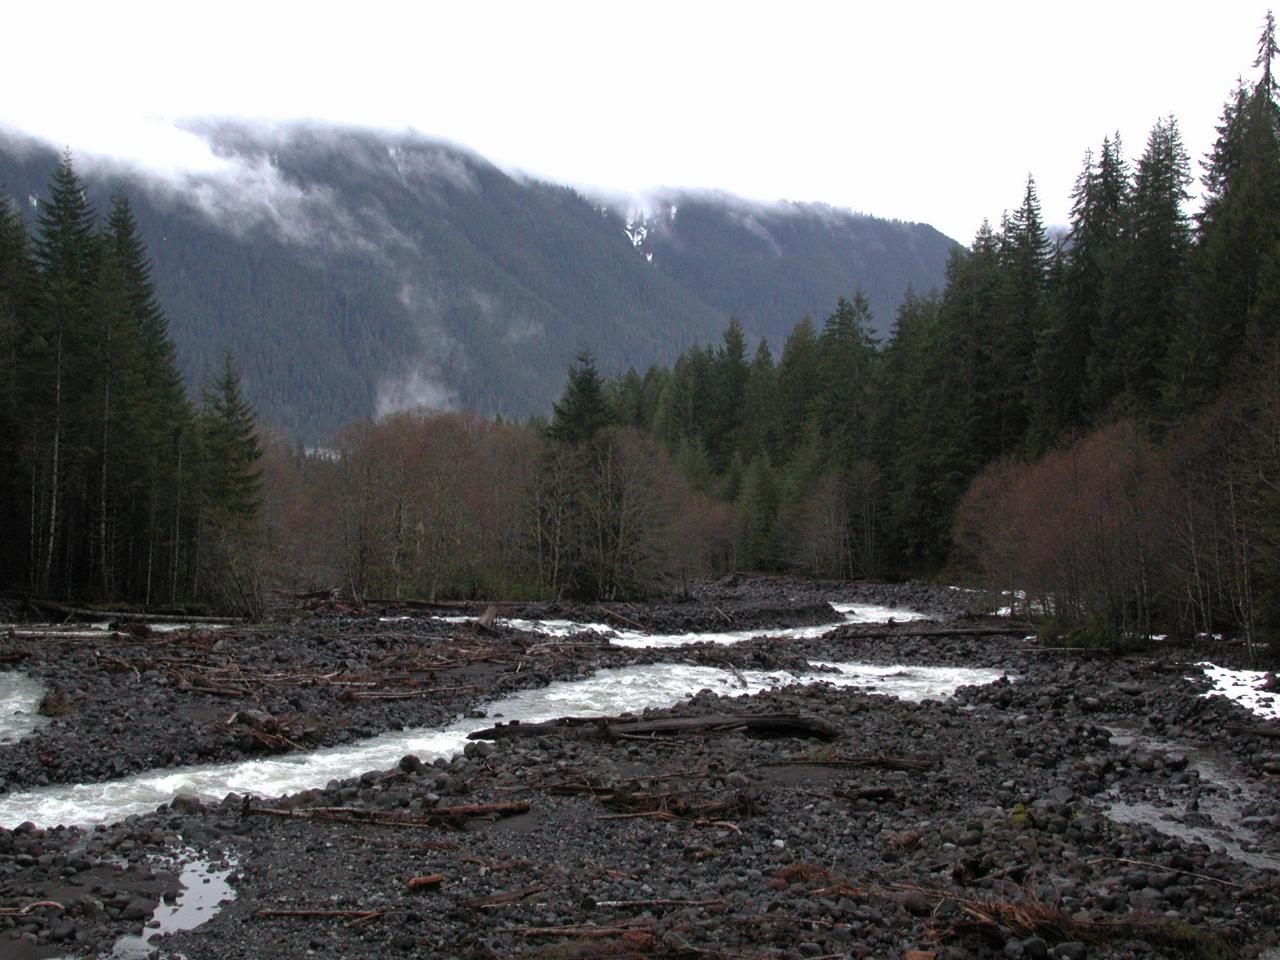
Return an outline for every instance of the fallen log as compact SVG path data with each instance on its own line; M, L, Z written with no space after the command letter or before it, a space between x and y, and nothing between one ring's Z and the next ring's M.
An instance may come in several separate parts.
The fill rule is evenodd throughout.
M723 819L729 816L754 814L757 804L756 796L747 790L743 790L728 796L713 800L694 800L695 791L682 793L672 792L653 794L620 792L599 799L605 806L625 812L609 817L614 819L655 814L675 816L684 819Z
M408 879L406 884L409 890L416 891L424 889L438 887L443 881L445 877L441 874L434 874L432 875L416 876Z
M645 909L657 907L699 907L722 906L726 905L725 901L721 899L700 900L686 899L660 899L619 900L615 901L594 901L594 907L600 909Z
M414 609L437 609L466 611L485 606L495 606L501 608L508 608L522 605L522 601L436 601L412 598L365 598L364 605L396 606Z
M66 908L60 903L53 901L36 901L25 905L21 907L12 907L0 908L0 916L25 916L38 909L55 909L63 912Z
M1134 866L1149 867L1162 871L1166 871L1200 880L1216 883L1240 889L1246 889L1243 885L1208 875L1174 868L1146 861L1126 858L1102 857L1086 861L1090 866L1108 862Z
M827 741L839 738L843 733L842 729L821 719L795 714L743 714L669 718L650 720L618 718L590 718L568 717L540 723L522 723L515 721L471 733L467 739L495 740L522 737L558 736L608 739L612 737L634 738L700 736L731 733L745 733L758 736L785 736L814 738Z
M29 599L28 603L34 608L68 617L75 617L90 621L106 620L111 621L125 621L170 624L226 624L236 622L242 622L240 618L178 615L97 610L84 608L78 608L47 600Z
M361 691L352 689L349 685L337 695L338 699L345 702L356 702L372 700L387 701L412 699L432 694L448 692L456 692L475 689L475 685L467 684L461 685L424 688L401 691Z
M625 616L601 604L596 607L608 618L645 633L647 633L648 629L635 620Z
M441 820L454 820L475 817L497 817L517 815L530 811L530 803L521 801L484 803L439 807L411 816L355 807L324 807L297 809L250 806L245 812L288 818L350 824L410 828L436 827Z
M487 896L461 901L458 905L464 908L473 909L484 909L516 902L550 889L547 884L539 884Z
M71 640L100 641L114 636L112 632L99 630L69 630L47 629L12 629L7 632L7 636L16 639Z
M521 801L512 802L495 802L468 804L445 807L437 807L425 813L428 817L464 817L498 815L503 816L520 814L528 812L530 808L530 803Z
M902 637L911 638L922 637L969 636L1023 636L1036 633L1036 628L1030 623L1012 622L1007 624L993 625L955 626L938 625L869 630L859 629L856 624L850 625L851 629L847 635L852 637L874 639ZM832 629L837 629L842 625L835 625Z

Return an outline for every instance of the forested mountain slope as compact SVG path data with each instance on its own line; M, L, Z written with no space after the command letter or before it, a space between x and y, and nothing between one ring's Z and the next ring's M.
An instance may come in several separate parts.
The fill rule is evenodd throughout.
M728 198L673 196L637 249L625 215L565 187L510 176L472 153L420 137L301 125L273 128L213 121L194 130L212 146L220 167L201 173L160 174L76 155L95 208L106 211L112 192L127 192L153 263L155 283L188 381L198 384L230 350L243 368L244 387L265 420L308 442L321 441L354 417L422 404L520 416L547 411L572 356L591 350L607 372L668 360L689 342L714 342L730 313L742 314L746 331L778 340L803 313L825 314L838 296L862 285L883 328L909 282L922 291L940 285L952 243L927 226L894 223L818 207L746 205ZM0 138L0 186L31 219L59 155L53 148L9 131Z
M839 298L853 294L852 277L865 295L873 312L869 331L884 340L890 332L895 312L909 286L920 292L943 288L947 258L957 244L926 225L887 220L818 204L786 203L754 203L723 195L670 192L654 203L655 212L632 220L630 228L640 250L653 255L653 264L725 316L737 316L746 328L780 346L798 319L807 315L816 319L830 313Z

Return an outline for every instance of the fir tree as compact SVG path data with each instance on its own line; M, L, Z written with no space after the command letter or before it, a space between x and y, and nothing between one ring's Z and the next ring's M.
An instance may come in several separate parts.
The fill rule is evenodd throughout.
M204 392L204 406L201 425L204 499L207 519L218 524L241 524L255 519L261 503L262 473L260 465L262 450L256 427L253 409L243 395L241 378L233 358L227 355L218 374Z
M1156 123L1135 173L1132 197L1126 211L1123 289L1115 295L1116 309L1125 322L1107 350L1099 344L1100 359L1110 355L1110 378L1123 384L1124 400L1121 407L1148 420L1156 414L1162 391L1162 379L1169 341L1182 315L1186 265L1191 243L1190 221L1184 209L1189 197L1187 189L1191 181L1189 165L1175 119L1171 117Z
M590 441L603 428L615 422L615 415L605 394L603 381L596 368L594 358L588 353L581 353L570 370L568 383L561 400L553 406L553 417L547 432L552 439L572 445Z
M742 426L738 448L738 468L766 454L775 447L777 440L777 374L772 352L767 342L762 339L758 345L749 370L743 398Z
M997 378L993 385L995 408L996 449L1001 453L1011 452L1022 444L1029 421L1027 398L1037 338L1044 327L1050 245L1044 230L1033 178L1028 177L1022 204L1014 214L1003 219L999 246L1000 294L993 349Z
M775 446L770 455L775 464L784 464L790 457L795 436L807 430L818 413L820 391L819 344L812 320L806 316L794 327L785 344L777 370L778 419L788 432L775 436Z
M710 462L715 472L720 475L726 470L738 441L742 423L744 395L749 372L746 356L746 342L741 323L732 317L723 335L721 347L716 351L710 372L711 380L707 394L707 409L700 412L705 445Z
M36 417L28 404L26 375L34 345L37 280L30 242L23 222L8 197L0 196L0 460L8 466L0 475L0 568L11 571L34 568L29 555L32 546L29 511L32 492L28 465L31 461L32 428Z
M1099 405L1094 396L1099 391L1090 387L1090 365L1098 346L1105 347L1114 337L1115 313L1108 299L1108 292L1116 282L1123 213L1128 194L1128 176L1118 134L1114 139L1105 137L1096 160L1091 152L1086 153L1084 167L1074 186L1070 231L1047 310L1047 325L1037 342L1031 396L1029 451L1042 453L1069 433L1086 425Z
M41 295L32 359L33 407L42 412L44 422L35 441L40 449L39 509L32 512L42 520L31 538L41 544L37 582L44 591L55 587L60 570L63 590L71 588L73 569L85 559L76 534L77 518L84 505L77 497L82 485L69 483L67 478L82 476L87 427L91 419L85 416L87 341L90 328L98 246L94 233L94 213L68 152L51 177L48 202L40 204L35 254L39 271Z
M1169 352L1167 393L1169 411L1176 417L1204 404L1245 355L1251 325L1263 340L1275 329L1275 318L1263 318L1256 309L1267 278L1266 265L1280 239L1280 106L1277 102L1273 63L1276 52L1274 20L1268 13L1255 66L1262 74L1252 87L1239 86L1224 109L1218 137L1204 178L1205 202L1200 218L1200 238L1192 257L1190 311Z
M854 458L865 455L875 393L874 375L876 359L874 344L867 330L871 322L870 304L859 289L851 301L840 297L835 311L827 320L819 340L820 360L819 429L837 459L846 465Z

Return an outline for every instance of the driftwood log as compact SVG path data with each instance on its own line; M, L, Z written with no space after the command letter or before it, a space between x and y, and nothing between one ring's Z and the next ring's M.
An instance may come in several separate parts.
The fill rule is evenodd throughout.
M846 624L834 624L831 629L846 628L850 637L874 639L887 638L915 638L961 636L1011 636L1032 634L1037 631L1033 624L1011 621L1006 623L962 626L955 625L897 626Z
M215 617L97 610L73 607L56 602L32 598L27 601L33 608L67 617L74 617L84 621L109 621L172 624L225 624L241 621L237 617Z
M589 738L679 737L742 733L758 736L784 736L814 738L827 741L839 738L843 732L840 728L820 719L796 714L777 713L773 714L720 714L697 717L665 718L661 719L597 718L567 717L540 723L522 723L515 721L471 733L467 738L489 740L546 736Z

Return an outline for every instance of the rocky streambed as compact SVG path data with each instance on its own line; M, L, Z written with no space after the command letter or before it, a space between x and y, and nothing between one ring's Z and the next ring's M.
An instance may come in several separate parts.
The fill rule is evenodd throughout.
M41 783L99 779L145 768L151 755L227 760L270 749L287 759L300 751L252 730L310 747L500 709L496 698L620 670L715 670L717 682L670 708L642 710L644 720L680 719L672 736L643 735L601 723L532 735L471 740L452 758L410 755L281 798L233 796L203 802L186 798L106 826L21 825L0 831L0 956L110 955L119 936L138 933L158 903L182 892L183 856L225 873L231 900L209 923L128 947L190 958L343 956L740 957L1129 957L1254 956L1275 947L1280 921L1280 759L1269 723L1224 698L1209 698L1190 651L1115 658L1041 650L1014 626L962 618L952 596L909 587L932 622L840 625L831 632L654 649L609 646L602 632L552 637L497 624L494 631L427 619L421 610L330 613L225 637L123 638L52 655L25 641L8 641L14 665L65 692L70 709L0 754L12 796ZM661 630L821 624L823 598L772 580L765 589L736 585L652 621ZM919 701L895 697L914 667L988 668L997 679ZM793 728L747 731L705 718L762 714L816 719L829 734L799 737ZM826 600L872 602L900 606L893 587L832 586ZM820 683L826 663L885 667L865 682ZM397 699L343 697L337 678L377 685L345 689L421 694ZM503 611L599 623L599 609ZM276 722L255 728L230 716L255 709ZM290 715L314 717L318 732L289 727ZM608 609L646 627L643 608ZM470 731L510 718L472 716Z

